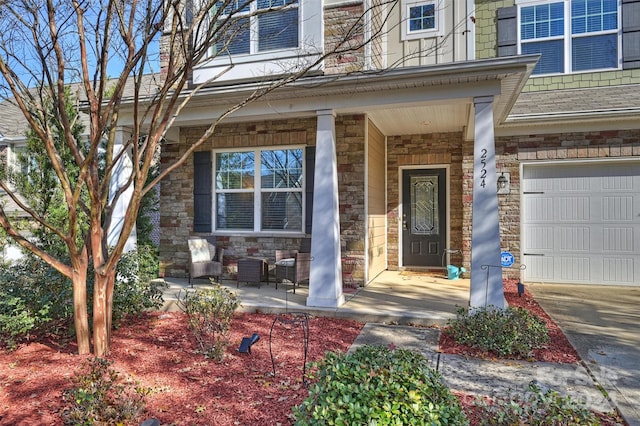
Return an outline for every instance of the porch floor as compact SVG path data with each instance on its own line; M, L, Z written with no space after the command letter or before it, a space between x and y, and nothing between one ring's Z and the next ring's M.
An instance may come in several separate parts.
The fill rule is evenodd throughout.
M442 272L417 272L385 271L366 287L355 289L345 289L345 303L337 308L307 307L308 286L304 284L296 288L296 294L293 293L291 285L279 284L276 291L274 283L263 282L259 289L257 284L241 283L238 289L235 281L223 279L221 284L237 294L242 304L240 310L250 312L276 313L297 312L305 312L320 316L331 316L354 319L359 321L395 324L444 325L448 319L455 317L456 308L468 306L470 279L448 280ZM180 310L178 300L190 287L186 278L163 278L168 285L164 293L165 304L162 309L166 311ZM208 279L196 279L193 288L201 288L212 287Z

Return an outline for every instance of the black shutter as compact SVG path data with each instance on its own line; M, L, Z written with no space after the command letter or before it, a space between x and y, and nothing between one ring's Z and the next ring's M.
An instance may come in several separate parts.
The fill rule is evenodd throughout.
M193 184L194 204L194 217L193 228L194 232L212 232L212 163L210 151L201 151L199 152L194 152L194 180Z
M640 68L640 0L622 0L622 47L623 69L629 69Z
M305 192L306 196L305 213L305 234L311 234L312 229L313 207L314 178L315 166L315 162L316 146L310 146L306 148L305 153L306 170L305 175Z
M518 32L517 21L517 6L513 6L511 7L499 8L497 11L497 41L498 57L513 56L518 55L517 36Z

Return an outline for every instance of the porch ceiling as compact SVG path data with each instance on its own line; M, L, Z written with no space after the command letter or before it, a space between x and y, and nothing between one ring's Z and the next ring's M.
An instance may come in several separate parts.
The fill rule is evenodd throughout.
M494 96L494 115L496 125L504 121L537 61L537 56L514 57L415 67L411 67L339 76L335 75L312 75L302 78L270 92L265 96L233 113L225 121L248 121L315 116L318 110L332 110L339 114L367 114L385 135L416 134L424 133L465 131L465 138L473 140L473 102L475 97ZM263 89L269 83L264 81L245 81L230 85L214 85L201 89L192 99L175 122L176 126L210 124L212 119L223 114L231 106L242 101L252 94Z

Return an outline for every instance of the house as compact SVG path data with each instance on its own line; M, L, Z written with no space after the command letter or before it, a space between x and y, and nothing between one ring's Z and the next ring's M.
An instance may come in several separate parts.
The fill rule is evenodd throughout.
M261 30L237 39L228 48L235 67L199 93L176 122L174 131L163 146L163 163L183 153L219 113L260 86L260 76L272 74L299 57L312 58L329 47L343 26L365 15L362 36L381 34L370 44L354 52L330 57L305 76L232 114L184 166L162 181L160 231L161 272L165 276L186 276L188 256L187 240L192 234L209 236L226 249L227 273L234 273L234 259L250 256L273 258L275 249L298 247L302 238L311 237L312 263L308 306L339 306L343 301L340 272L342 256L359 259L353 276L365 285L386 269L440 269L447 264L463 265L471 272L472 298L496 298L489 287L506 276L529 282L640 285L640 0L531 0L383 1L296 0ZM229 59L221 56L193 70L194 85L219 74ZM271 32L268 25L288 25L281 37L256 38ZM501 251L513 254L514 266L502 268ZM485 289L474 295L474 287Z

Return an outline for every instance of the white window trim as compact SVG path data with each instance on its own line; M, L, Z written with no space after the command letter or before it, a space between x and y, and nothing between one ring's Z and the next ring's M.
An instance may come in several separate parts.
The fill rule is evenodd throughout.
M214 58L206 58L194 68L193 83L198 84L205 83L213 80L218 81L224 81L246 79L252 79L272 74L278 75L289 70L299 70L303 63L312 63L319 58L324 49L324 23L323 2L316 0L299 0L298 8L299 12L299 45L297 49L286 49L229 56L224 54ZM320 63L316 69L320 69L324 66ZM233 62L233 66L229 66Z
M564 34L561 38L557 36L530 40L529 42L542 42L562 39L564 47L564 72L558 73L536 74L531 76L532 78L553 76L556 75L570 75L610 71L614 71L622 69L622 9L619 1L617 7L617 29L613 30L594 32L584 34L572 35L571 30L571 0L516 0L515 3L518 7L517 20L517 38L518 54L522 54L521 23L521 8L531 6L564 2ZM618 49L617 68L601 68L577 71L573 71L572 66L572 40L576 38L603 35L608 34L617 34Z
M216 234L221 235L228 233L235 235L240 234L252 234L259 233L262 235L285 234L290 235L296 235L303 234L306 226L305 222L306 214L306 168L305 145L286 145L284 146L274 146L250 148L223 148L213 150L212 173L212 229ZM217 228L217 195L219 192L216 186L216 167L217 159L216 155L220 153L232 153L242 152L252 152L255 154L254 161L254 186L251 190L245 189L232 189L219 191L223 193L250 193L254 194L254 203L253 207L254 219L254 227L252 230L246 229ZM262 151L286 150L293 150L298 149L302 150L302 175L303 185L299 188L262 188L261 181L261 155ZM301 196L302 207L301 212L301 229L297 230L275 229L262 230L262 194L265 192L299 192Z
M444 2L440 0L402 0L401 5L401 40L409 40L422 39L444 35ZM412 7L424 5L428 5L433 3L435 11L435 28L433 29L417 31L409 31L409 9Z

